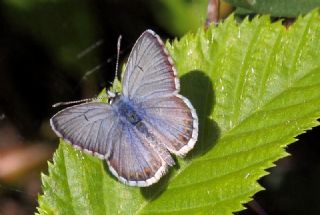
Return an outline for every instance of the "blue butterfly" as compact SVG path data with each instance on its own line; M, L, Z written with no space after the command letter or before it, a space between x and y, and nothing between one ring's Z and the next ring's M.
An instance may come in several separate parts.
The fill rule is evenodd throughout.
M132 186L146 187L157 182L166 172L169 166L173 166L175 163L170 153L180 156L184 155L194 147L198 136L198 118L195 110L188 99L179 94L179 82L173 61L159 36L151 30L146 30L137 40L129 56L122 82L122 93L109 93L111 96L108 103L93 101L74 106L64 109L53 116L50 121L51 126L56 134L77 148L107 161L111 173L125 184Z

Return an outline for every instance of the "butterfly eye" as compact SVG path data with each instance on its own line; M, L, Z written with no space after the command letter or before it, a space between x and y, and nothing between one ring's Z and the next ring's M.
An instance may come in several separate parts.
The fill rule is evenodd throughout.
M110 94L108 93L109 95L108 102L110 105L114 103L115 101L119 99L119 93L114 93ZM109 92L111 91L107 91Z
M113 97L109 97L108 100L108 102L110 105L114 102L114 98Z

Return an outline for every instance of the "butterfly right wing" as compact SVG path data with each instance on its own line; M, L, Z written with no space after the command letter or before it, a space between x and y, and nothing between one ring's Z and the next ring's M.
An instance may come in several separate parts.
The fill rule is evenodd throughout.
M51 126L57 135L71 144L76 148L83 150L87 153L92 154L104 160L112 151L114 142L116 142L115 137L113 134L119 126L119 120L116 114L110 105L98 102L91 102L73 106L62 110L53 116L50 120Z

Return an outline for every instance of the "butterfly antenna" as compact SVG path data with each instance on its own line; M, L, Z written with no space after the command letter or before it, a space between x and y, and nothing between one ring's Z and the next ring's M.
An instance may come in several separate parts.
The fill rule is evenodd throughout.
M81 103L86 102L92 101L96 98L87 98L89 99L84 99L75 101L61 102L55 103L57 104L52 105L52 107L56 107L68 105Z
M119 62L120 48L122 36L120 35L119 34L117 45L117 55L116 66L115 79L116 77L119 81L118 76L118 70Z

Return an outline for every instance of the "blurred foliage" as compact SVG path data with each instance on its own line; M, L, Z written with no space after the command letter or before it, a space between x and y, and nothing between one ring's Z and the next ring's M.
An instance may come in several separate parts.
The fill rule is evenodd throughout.
M204 26L206 19L207 14L208 0L157 0L155 1L150 1L149 4L156 18L158 23L169 32L177 36L181 36L188 32L194 32L200 27ZM227 3L223 0L221 0L219 7L219 15L220 19L227 17L231 13L232 9L231 5Z
M8 20L21 31L30 33L32 37L43 43L47 48L51 50L57 61L70 68L70 66L76 70L82 69L83 70L88 69L85 62L79 63L78 59L79 53L97 41L101 39L103 30L96 25L94 11L89 1L83 0L74 1L60 0L4 0L4 6L3 11ZM194 31L203 25L206 19L207 6L208 0L157 0L155 1L145 1L152 10L158 23L170 33L177 36L181 36L189 31ZM300 14L304 14L313 8L320 5L320 0L282 0L284 1L272 0L267 1L261 0L228 0L229 3L237 8L237 14L244 14L252 13L265 14L271 14L272 16L287 17L295 17ZM220 1L220 13L223 18L230 12L230 7L224 1ZM85 58L80 61L90 61L91 64L98 64L99 58ZM131 4L137 4L134 0ZM129 8L131 3L127 3ZM112 2L107 0L105 2Z
M4 3L23 10L29 10L31 9L38 4L49 3L53 3L63 1L65 0L3 0Z
M34 38L41 43L47 48L54 59L56 59L57 63L66 67L66 68L71 67L76 71L88 69L80 67L85 63L79 63L77 56L86 48L99 39L97 35L99 34L98 29L94 24L95 23L90 12L90 6L87 1L80 0L75 2L76 1L58 0L49 0L45 1L41 0L24 1L18 0L7 0L4 2L8 3L4 7L3 12L9 22L22 32L27 32ZM92 63L98 64L98 59L91 59Z
M198 1L190 0L156 0L149 3L159 24L170 32L177 36L181 36L189 31L194 31L198 28L203 25L206 19L206 15L208 0L196 0Z
M237 7L236 12L238 14L244 15L249 14L268 14L274 17L288 17L292 18L301 15L305 14L315 8L320 6L320 0L225 0L228 2L236 7Z

